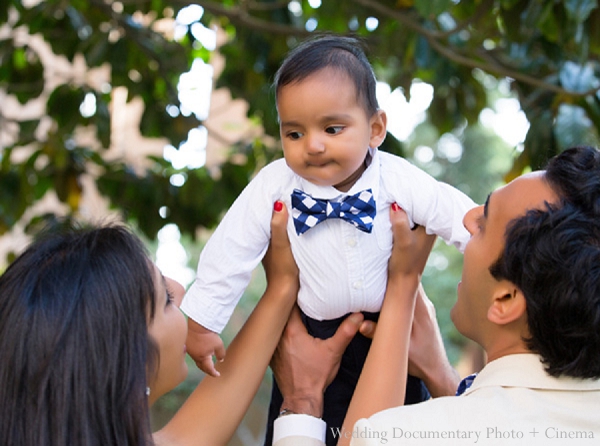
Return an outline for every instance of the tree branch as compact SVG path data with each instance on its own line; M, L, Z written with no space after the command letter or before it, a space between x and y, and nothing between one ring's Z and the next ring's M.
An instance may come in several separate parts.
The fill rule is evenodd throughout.
M285 0L277 1L270 3L261 2L249 0L247 3L249 10L264 11L268 11L280 9L287 8L290 2L289 0Z
M439 38L446 38L452 35L457 33L471 25L478 22L482 18L488 14L494 3L494 0L484 0L479 6L474 14L470 18L466 19L460 23L452 29L445 32L437 32L432 34Z
M514 67L509 67L500 63L492 57L490 52L486 50L477 50L478 59L467 56L446 43L449 36L453 35L479 20L486 13L493 4L493 0L484 0L473 16L459 24L451 30L442 32L428 29L420 25L415 13L395 10L383 5L375 0L352 0L357 4L372 10L385 17L391 17L399 22L408 29L423 36L434 50L447 59L462 66L480 69L485 72L498 76L511 78L523 83L558 94L574 97L582 97L595 94L600 91L600 87L581 92L564 89L559 85L523 73ZM248 29L276 35L293 36L304 38L314 34L304 29L291 25L283 25L254 17L246 11L271 10L283 7L289 2L282 0L267 5L251 0L243 4L244 8L238 7L227 7L217 2L200 0L196 3L214 15L226 17L235 25ZM192 4L187 0L174 0L172 4L186 5ZM103 3L96 0L93 3Z
M150 28L144 27L137 28L132 26L130 21L125 18L123 14L117 13L113 10L111 6L102 0L91 0L91 4L109 17L116 21L120 27L124 30L125 34L133 41L137 43L141 51L150 59L158 62L158 71L166 80L169 76L168 72L165 69L165 64L162 64L156 53L148 49L144 42L140 40L140 34L145 33L147 38L150 38L153 34L164 40L163 36L157 33ZM177 89L169 82L165 82L168 94L171 98L177 98L178 96Z
M544 80L536 78L498 64L483 63L454 52L451 48L445 46L435 39L428 39L429 44L439 53L448 59L461 65L472 68L477 68L489 73L504 77L508 77L535 87L549 91L558 94L576 97L582 97L595 94L600 91L600 87L590 89L583 92L578 92L565 89L557 84L546 82ZM480 51L480 53L487 55L488 51Z
M444 57L453 62L467 67L480 69L488 73L503 77L508 77L535 87L547 90L557 94L565 95L573 97L581 97L595 94L600 91L600 87L591 89L584 92L578 92L565 89L556 84L550 83L526 74L521 73L517 70L501 65L496 62L492 64L468 57L455 50L449 45L445 45L440 41L442 37L446 37L454 33L443 33L433 32L419 25L412 15L391 9L373 0L352 0L356 3L373 10L384 16L391 17L401 22L404 26L421 35L427 40L431 47ZM489 54L486 50L481 50L480 56ZM479 14L484 10L480 8L477 13Z
M234 25L243 27L251 30L269 33L276 35L295 36L303 38L312 35L308 30L291 25L284 25L275 23L265 20L259 19L250 15L245 11L238 7L226 7L218 3L210 1L199 1L195 2L214 15L227 17ZM183 0L174 0L173 4L190 4L190 2ZM251 2L250 9L255 9L255 2Z

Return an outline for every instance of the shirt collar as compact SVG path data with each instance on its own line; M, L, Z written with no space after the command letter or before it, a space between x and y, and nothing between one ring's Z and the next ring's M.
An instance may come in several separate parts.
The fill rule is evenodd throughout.
M470 388L465 391L464 395L468 395L480 388L492 386L511 387L523 387L535 389L554 390L581 391L600 390L600 379L580 379L562 376L557 378L549 375L546 371L539 355L535 354L512 354L497 359L488 363L478 374Z
M319 186L303 178L299 177L300 187L303 191L314 197L331 200L344 197L355 194L366 189L372 189L374 199L377 201L379 189L380 166L379 153L378 148L369 148L369 152L371 156L371 161L365 171L348 192L342 192L336 189L332 186Z

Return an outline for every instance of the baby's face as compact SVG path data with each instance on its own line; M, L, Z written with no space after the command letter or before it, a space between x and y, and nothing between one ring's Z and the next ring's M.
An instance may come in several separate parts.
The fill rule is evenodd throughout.
M301 81L283 86L279 89L277 104L284 155L288 165L297 174L315 184L323 186L333 186L342 191L348 191L365 169L364 163L369 146L376 147L382 142L385 135L385 115L380 111L370 118L359 102L355 86L348 76L330 68L326 68L313 74Z

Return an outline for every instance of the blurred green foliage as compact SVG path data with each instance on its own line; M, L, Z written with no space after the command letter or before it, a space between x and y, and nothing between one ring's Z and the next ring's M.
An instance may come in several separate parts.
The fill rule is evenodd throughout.
M417 78L434 86L434 96L426 117L436 139L477 125L481 110L492 105L492 95L481 74L497 79L509 79L511 93L517 98L531 125L525 143L505 175L508 180L529 167L538 168L551 156L573 143L597 143L600 124L599 74L600 34L600 11L595 0L511 0L441 1L415 0L288 1L258 0L197 1L204 10L195 23L187 23L187 32L177 41L158 31L163 22L173 20L188 1L161 0L124 2L97 0L23 2L8 0L0 5L0 90L24 104L42 101L44 112L37 118L15 116L0 103L1 148L0 181L3 196L0 211L0 234L7 232L47 192L53 190L76 218L84 190L83 175L90 174L109 203L152 240L164 223L176 223L183 233L194 237L199 227L213 227L257 169L280 154L277 146L261 138L231 143L230 157L217 171L205 169L175 169L162 159L152 159L148 168L141 172L120 158L107 159L102 155L111 144L111 90L125 86L129 99L140 98L145 106L140 126L143 136L164 137L176 148L185 140L189 130L202 124L193 114L168 113L167 108L179 105L176 83L197 56L208 62L213 54L195 38L194 25L222 28L228 40L218 51L225 56L225 69L215 83L248 102L250 119L263 125L267 135L278 141L278 130L270 83L285 53L299 41L319 31L361 36L379 79L409 96L411 83ZM43 39L55 54L63 56L69 61L82 60L89 71L102 66L111 72L108 84L98 88L86 77L63 76L48 82L53 67L48 67L38 49L22 36L35 35ZM80 128L94 129L97 143L81 143L75 135ZM384 148L405 155L408 149L390 136ZM79 108L86 97L95 100L95 113L85 116ZM170 178L182 172L187 180L182 186L171 185ZM13 152L27 146L27 156L14 156Z
M320 32L355 35L363 39L378 78L410 99L411 84L417 79L433 86L433 98L424 120L405 142L388 135L383 149L406 157L439 179L459 187L479 203L498 185L529 169L541 168L547 159L572 144L598 144L600 125L600 12L596 0L351 0L342 2L330 0L249 0L198 1L204 12L177 42L157 30L161 21L172 20L191 2L175 0L129 1L91 0L26 2L6 0L0 6L0 97L12 96L21 104L42 104L41 115L18 117L0 100L0 236L21 221L33 232L42 222L56 219L55 214L33 214L24 219L25 212L52 190L66 206L71 219L80 218L85 175L91 176L101 194L127 221L136 226L151 244L164 224L175 223L185 237L187 250L198 247L198 228L212 228L260 166L281 155L277 142L279 138L271 81L286 52L303 39ZM160 157L151 158L143 171L123 159L104 156L111 145L112 90L126 87L129 101L139 98L145 106L139 129L146 137L162 137L178 149L190 130L203 124L195 115L166 112L171 107L180 105L177 89L179 76L190 68L195 57L210 63L213 52L202 46L192 30L195 24L223 29L228 41L217 51L225 57L225 68L215 83L248 102L248 118L264 127L266 137L232 142L227 159L216 171L205 168L177 169ZM422 281L434 303L451 358L456 362L463 340L448 320L462 263L458 250L438 242ZM481 112L506 95L517 99L530 124L523 147L511 147L479 122ZM54 53L71 62L83 60L88 71L101 67L110 69L109 84L98 88L85 76L50 77L54 70L24 35L41 37ZM234 334L263 291L259 272L259 278L241 301L225 337ZM188 380L154 409L164 415L175 408L201 376L194 371ZM96 142L83 144L76 135L80 128L94 131ZM461 156L450 158L443 146L450 139L460 146ZM95 111L91 116L81 112L81 105L87 97L94 97ZM433 154L426 162L414 154L426 146ZM170 178L183 173L185 184L174 186Z

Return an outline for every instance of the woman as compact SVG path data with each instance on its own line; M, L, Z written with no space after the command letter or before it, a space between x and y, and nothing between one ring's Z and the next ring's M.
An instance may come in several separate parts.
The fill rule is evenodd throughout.
M291 254L286 234L287 210L278 204L272 218L272 242L264 260L268 284L266 291L250 318L228 349L226 360L218 365L220 378L205 378L170 422L153 436L150 430L149 405L182 382L187 372L185 357L186 321L178 306L184 294L183 287L162 275L150 260L140 240L122 226L109 226L49 236L34 243L8 267L0 282L0 444L25 446L62 445L147 445L226 444L243 417L261 381L284 326L297 294L298 273Z

